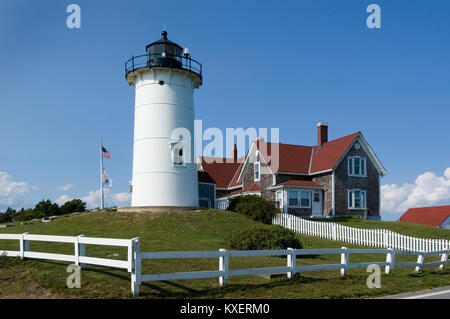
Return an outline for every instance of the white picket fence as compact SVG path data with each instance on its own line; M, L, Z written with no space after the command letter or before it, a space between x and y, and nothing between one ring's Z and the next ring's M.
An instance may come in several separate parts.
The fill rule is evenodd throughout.
M280 225L301 234L354 244L368 246L386 248L390 248L407 251L415 251L428 252L446 250L450 248L450 241L443 239L432 239L418 238L404 235L385 229L363 229L346 226L335 223L314 221L288 214L278 214L272 219L272 224Z
M0 240L20 240L19 251L14 251L0 250L0 256L27 258L51 260L72 262L77 265L83 268L85 264L111 267L116 268L125 269L131 273L134 263L133 254L133 250L135 239L119 239L103 238L85 237L84 235L74 236L63 236L41 235L37 235L26 233L21 234L0 234ZM127 247L127 260L118 260L85 256L85 245L99 245L112 246ZM30 251L30 241L69 243L74 244L74 255Z

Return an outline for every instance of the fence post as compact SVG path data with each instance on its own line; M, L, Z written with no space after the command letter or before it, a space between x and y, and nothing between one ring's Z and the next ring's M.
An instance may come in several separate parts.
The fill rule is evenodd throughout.
M335 242L337 239L337 233L336 224L333 223L332 228L332 238Z
M441 262L443 262L439 267L439 269L443 269L445 268L445 264L446 264L448 260L448 256L450 252L448 249L450 248L448 247L446 247L447 251L442 254L441 257Z
M441 262L443 262L439 267L439 269L444 269L445 265L448 260L448 256L449 252L448 250L446 253L441 254Z
M79 257L82 256L86 256L86 252L85 245L86 244L82 243L80 245L79 241L81 237L85 237L85 235L83 234L77 237L78 255L77 260L77 264L80 268L84 269L86 266L87 265L83 263L79 263Z
M292 279L295 275L296 262L296 258L295 249L291 248L287 248L288 252L287 257L287 267L291 268L292 269L288 272L287 273L287 278Z
M422 266L424 262L424 258L425 258L424 254L422 254L418 255L417 263L419 264L419 265L415 267L415 271L418 272L420 272L421 271L423 267Z
M226 249L219 249L220 252L222 252L222 254L219 258L219 271L223 272L223 276L219 276L219 282L220 286L224 286L226 283L228 279L228 253Z
M341 253L341 262L342 266L341 271L341 276L345 276L347 274L348 270L349 257L348 250L346 247L341 247L342 251L343 249L344 251L345 252Z
M391 249L393 248L388 248L389 251L386 256L386 262L389 263L389 264L385 266L385 273L388 274L394 269L395 263L395 250Z
M131 280L131 286L132 292L134 296L139 296L139 290L141 283L141 263L140 242L140 238L138 237L133 239L132 240L132 257L131 261L132 265Z
M28 240L24 240L24 236L29 233L27 232L21 234L20 245L20 255L22 260L24 257L24 253L25 251L29 251L30 249L29 241Z

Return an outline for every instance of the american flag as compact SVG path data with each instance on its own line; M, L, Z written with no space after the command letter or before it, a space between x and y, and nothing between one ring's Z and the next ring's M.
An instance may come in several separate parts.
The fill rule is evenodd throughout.
M107 158L111 158L110 152L105 148L102 146L102 152L103 156Z

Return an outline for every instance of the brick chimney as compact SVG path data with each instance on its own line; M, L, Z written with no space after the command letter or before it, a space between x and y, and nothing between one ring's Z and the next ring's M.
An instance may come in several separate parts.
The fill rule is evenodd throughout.
M328 142L328 124L325 122L320 122L317 124L318 132L318 146L320 147L324 144Z
M237 159L238 153L237 146L238 145L234 144L232 151L233 162L236 163L237 163Z

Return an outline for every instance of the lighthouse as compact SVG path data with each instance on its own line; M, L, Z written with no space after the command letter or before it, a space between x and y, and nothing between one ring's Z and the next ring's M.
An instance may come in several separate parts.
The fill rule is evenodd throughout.
M146 46L146 54L132 57L125 65L126 78L129 84L135 88L133 164L131 187L132 192L131 207L161 207L190 208L199 206L197 166L194 160L194 90L202 85L202 65L192 58L188 50L169 40L166 31L163 31L161 39Z

